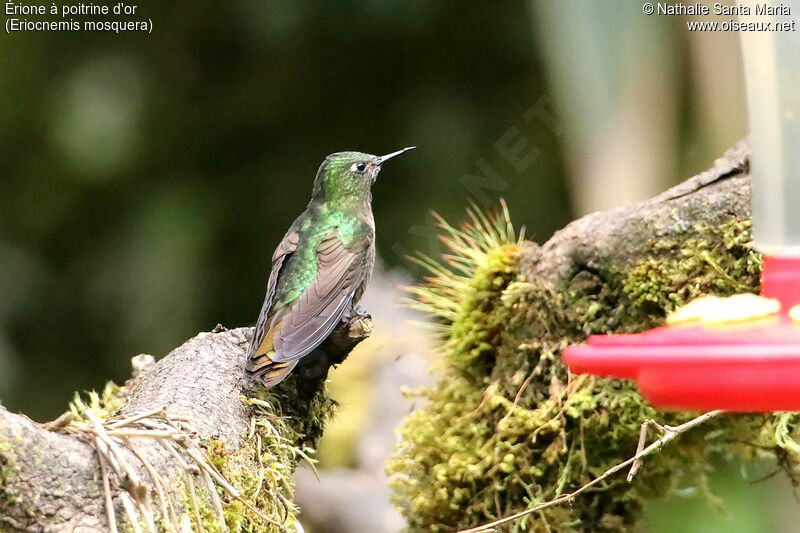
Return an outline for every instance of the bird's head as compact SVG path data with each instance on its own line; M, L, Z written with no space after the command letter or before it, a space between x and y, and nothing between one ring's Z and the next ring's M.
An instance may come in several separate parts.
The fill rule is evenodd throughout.
M378 175L384 162L415 147L409 147L381 156L357 152L339 152L328 155L319 168L315 179L314 186L313 199L318 200L339 203L359 202L370 198L370 190Z

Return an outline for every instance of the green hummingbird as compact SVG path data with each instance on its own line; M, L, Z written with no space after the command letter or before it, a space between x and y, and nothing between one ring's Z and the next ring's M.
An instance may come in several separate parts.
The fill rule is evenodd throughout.
M372 273L375 259L375 227L371 204L371 188L384 162L413 148L409 147L382 156L353 152L341 152L328 155L319 168L314 181L312 197L306 209L293 223L274 252L265 299L248 349L245 374L267 387L275 386L285 378L303 357L311 352L325 340L348 310L352 309L360 299Z

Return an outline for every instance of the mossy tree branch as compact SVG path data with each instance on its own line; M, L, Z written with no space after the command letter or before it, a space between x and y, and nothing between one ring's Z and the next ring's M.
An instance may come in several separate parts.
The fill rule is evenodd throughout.
M291 531L295 513L291 500L291 476L297 462L305 457L304 449L315 443L334 404L325 397L324 382L329 365L341 362L352 348L371 333L371 320L366 314L351 314L311 358L311 362L271 391L249 389L242 372L250 328L227 330L221 327L194 337L155 364L147 365L121 388L110 385L103 394L73 401L71 411L50 424L39 424L0 406L0 530L4 532L61 531L159 531L198 531L253 530ZM106 497L111 497L112 514L108 512ZM148 359L137 356L134 366Z
M458 229L442 221L443 240L450 249L441 262L425 258L420 263L432 273L424 286L413 288L418 307L434 317L444 342L436 366L440 376L436 385L415 392L429 401L406 418L397 452L387 463L395 501L414 532L466 530L512 515L522 516L508 530L559 533L582 531L627 531L636 527L646 498L656 497L688 482L704 491L713 453L750 459L756 457L775 460L796 484L800 479L800 415L791 412L772 415L719 415L660 454L652 455L632 481L610 480L599 490L586 491L569 506L539 506L573 492L634 455L644 420L653 419L676 427L691 419L692 413L659 412L643 400L632 381L572 376L559 356L566 345L583 342L590 334L639 332L663 324L667 313L701 295L759 291L760 255L753 249L750 228L750 186L747 142L742 141L726 153L712 168L645 202L584 216L557 232L543 246L516 238L507 214L490 219L473 213L471 222Z

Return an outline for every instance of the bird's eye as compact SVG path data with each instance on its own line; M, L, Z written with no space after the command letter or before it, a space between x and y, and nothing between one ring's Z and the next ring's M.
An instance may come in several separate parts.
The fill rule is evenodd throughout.
M355 167L357 172L364 172L366 169L366 165L364 162L360 162L355 165Z

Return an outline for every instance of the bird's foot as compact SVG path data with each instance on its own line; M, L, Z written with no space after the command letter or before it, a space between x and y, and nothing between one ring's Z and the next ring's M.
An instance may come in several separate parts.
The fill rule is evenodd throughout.
M344 322L351 322L358 319L365 319L372 320L371 314L364 309L359 306L355 306L350 308L349 312L347 314L344 318Z
M370 336L373 331L374 327L371 314L359 306L355 306L350 308L349 312L343 317L341 327L347 334L350 339L354 339L358 342Z

